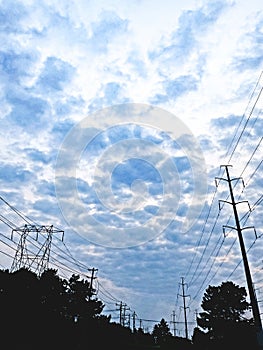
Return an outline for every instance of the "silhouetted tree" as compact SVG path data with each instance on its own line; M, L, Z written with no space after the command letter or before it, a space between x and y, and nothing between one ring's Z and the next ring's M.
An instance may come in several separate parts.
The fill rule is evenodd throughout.
M90 284L87 280L81 279L79 275L73 274L69 280L67 285L68 305L69 315L74 321L87 320L93 319L101 313L104 307L103 303L95 298L90 300Z
M249 342L250 345L254 344L254 330L252 320L249 320L244 317L245 312L248 311L250 306L246 299L247 294L245 288L237 285L230 281L227 281L218 286L209 286L206 290L203 297L201 305L204 311L200 313L197 319L197 324L205 332L195 329L193 337L194 344L202 344L201 348L203 349L211 347L212 343L214 348L216 347L229 346L230 342L241 348L245 343Z
M60 278L57 274L57 270L53 269L45 270L39 278L39 283L41 292L40 295L40 300L42 308L48 314L52 315L57 314L61 316L65 317L65 311L67 299L67 293L66 295L67 287L67 280Z
M160 344L165 342L169 339L168 338L172 336L168 325L164 318L162 318L160 322L161 323L159 323L155 325L154 326L152 334L157 343Z
M14 272L4 271L0 271L0 294L1 324L2 338L8 341L10 349L34 349L59 348L68 349L73 348L77 349L78 345L86 343L87 332L90 338L95 332L96 328L95 324L98 320L103 307L103 303L95 298L90 300L89 296L90 286L88 282L80 279L78 275L74 275L68 280L59 277L56 270L50 269L45 271L39 276L27 269L23 268ZM106 317L102 317L100 324L106 325L110 318ZM83 325L79 325L81 319Z

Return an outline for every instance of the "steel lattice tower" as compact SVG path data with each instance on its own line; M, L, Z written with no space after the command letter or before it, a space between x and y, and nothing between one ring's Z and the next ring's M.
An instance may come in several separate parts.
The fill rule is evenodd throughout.
M48 267L50 255L51 248L52 238L53 233L61 233L63 241L64 231L57 229L52 225L51 226L37 225L31 225L27 224L20 228L16 228L12 230L12 240L15 233L19 233L20 237L10 271L13 272L22 268L28 269L34 272L38 275L41 275ZM29 238L33 238L37 243L33 243Z

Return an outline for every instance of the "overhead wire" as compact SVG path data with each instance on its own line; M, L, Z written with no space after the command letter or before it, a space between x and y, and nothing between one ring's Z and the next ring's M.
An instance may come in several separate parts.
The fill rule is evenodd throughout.
M240 260L237 265L236 265L234 269L227 278L228 281L232 276L238 267L239 267L243 260L241 258ZM256 238L249 247L246 251L247 254L254 245L257 239L258 238Z
M229 164L239 143L251 117L262 93L263 88L261 88L259 93L253 106L245 124L241 132L231 153L229 159ZM245 111L233 137L229 147L228 148L227 154L229 154L231 148L237 135L239 129L246 114L246 111ZM241 174L242 175L248 166L259 147L262 141L262 138L261 138L251 155ZM193 276L195 276L196 272L200 265L203 258L204 254L207 249L208 244L206 244L196 269L194 273L191 280L191 283L196 280ZM248 109L249 104L250 104L255 93L256 89L259 84L263 71L262 71L255 87L250 97L246 110ZM251 178L247 181L249 182L259 168L262 163L262 161L261 161L255 170L251 175ZM189 270L190 271L193 264L194 259L197 253L195 252L194 258L191 261L190 268L188 268L187 274L189 274ZM198 242L197 247L199 247L201 241L201 237ZM258 118L258 116L254 121L254 127ZM211 237L209 235L208 242L209 243ZM229 252L232 248L232 246L231 245ZM211 207L210 206L209 211L211 211ZM201 272L198 276L203 272L201 270ZM221 243L220 248L222 245Z
M237 147L240 141L246 127L252 115L260 97L263 89L263 87L261 87L259 92L254 103L246 121L240 134L232 151L229 158L228 162L229 164ZM251 102L255 92L260 82L261 78L263 74L263 70L262 70L258 79L255 86L254 90L253 90L248 102L247 106L234 135L231 142L227 152L227 154L229 153L235 138L236 137L240 127L242 123L245 118L247 109Z
M32 220L26 216L21 212L13 206L8 203L2 196L0 196L0 200L2 201L12 210L21 218L26 222L29 224L33 223L32 222Z
M198 249L200 246L205 230L205 228L207 224L209 217L211 213L212 206L215 198L217 189L214 190L216 191L214 191L211 203L209 207L201 233L200 237L197 243L195 250L195 254L194 254L190 264L185 275L186 280L192 267L194 261L197 254ZM200 265L202 258L202 256L199 263L199 265Z

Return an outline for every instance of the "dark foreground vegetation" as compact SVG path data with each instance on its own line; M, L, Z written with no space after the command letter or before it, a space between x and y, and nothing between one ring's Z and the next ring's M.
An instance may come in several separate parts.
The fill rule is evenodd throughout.
M182 344L187 343L181 349L188 349L190 342L184 339L172 337L166 324L163 331L163 324L156 326L156 335L144 333L142 329L131 331L131 329L111 321L110 317L102 314L104 304L94 296L88 281L82 279L77 275L73 275L69 280L60 278L55 270L51 269L47 270L40 276L26 269L21 269L12 273L7 270L0 271L0 299L1 321L1 344L5 344L5 348L13 350L24 349L30 350L55 349L60 350L75 349L110 349L123 350L160 348L161 339L158 335L162 334L163 343L162 348L171 348L175 343Z
M257 349L255 338L253 322L242 316L250 308L245 299L246 294L245 289L228 282L216 287L209 286L204 296L202 306L204 312L200 313L198 319L198 326L195 330L191 341L186 339L172 336L166 321L162 319L159 324L155 325L151 333L145 333L141 328L132 330L117 323L111 321L111 317L102 314L104 306L102 302L95 297L88 281L82 279L77 275L73 275L68 279L63 279L57 275L57 271L52 269L46 270L40 277L25 268L11 273L7 270L0 270L1 345L5 344L3 348L14 350L71 349L77 350L82 349L140 350L153 349L203 350L218 349Z

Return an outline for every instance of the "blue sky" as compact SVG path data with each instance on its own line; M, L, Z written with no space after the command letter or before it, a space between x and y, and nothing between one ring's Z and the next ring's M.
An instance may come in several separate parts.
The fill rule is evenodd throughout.
M65 231L64 243L54 236L50 262L64 276L77 271L85 276L91 266L98 269L96 283L98 295L105 303L105 311L115 309L118 302L125 302L142 319L146 330L154 325L148 320L159 320L163 317L169 322L175 309L178 335L184 335L180 281L183 276L188 287L188 320L193 323L205 289L210 284L216 285L230 278L236 283L246 286L239 248L234 230L228 230L224 238L222 225L234 225L231 207L225 203L219 212L218 201L228 199L227 184L222 180L216 189L214 178L225 176L219 165L230 163L233 177L243 176L245 187L236 182L234 190L238 201L250 201L251 213L246 203L238 205L243 226L256 226L256 236L253 230L243 231L251 269L259 300L263 296L262 263L262 177L262 118L263 18L262 1L183 1L117 1L11 1L0 1L0 96L1 144L0 197L40 225L53 225ZM1 224L1 266L8 269L11 265L17 241L10 241L11 229L7 224L24 225L24 220L1 201L2 215L10 221ZM109 311L114 319L118 320L118 311Z

